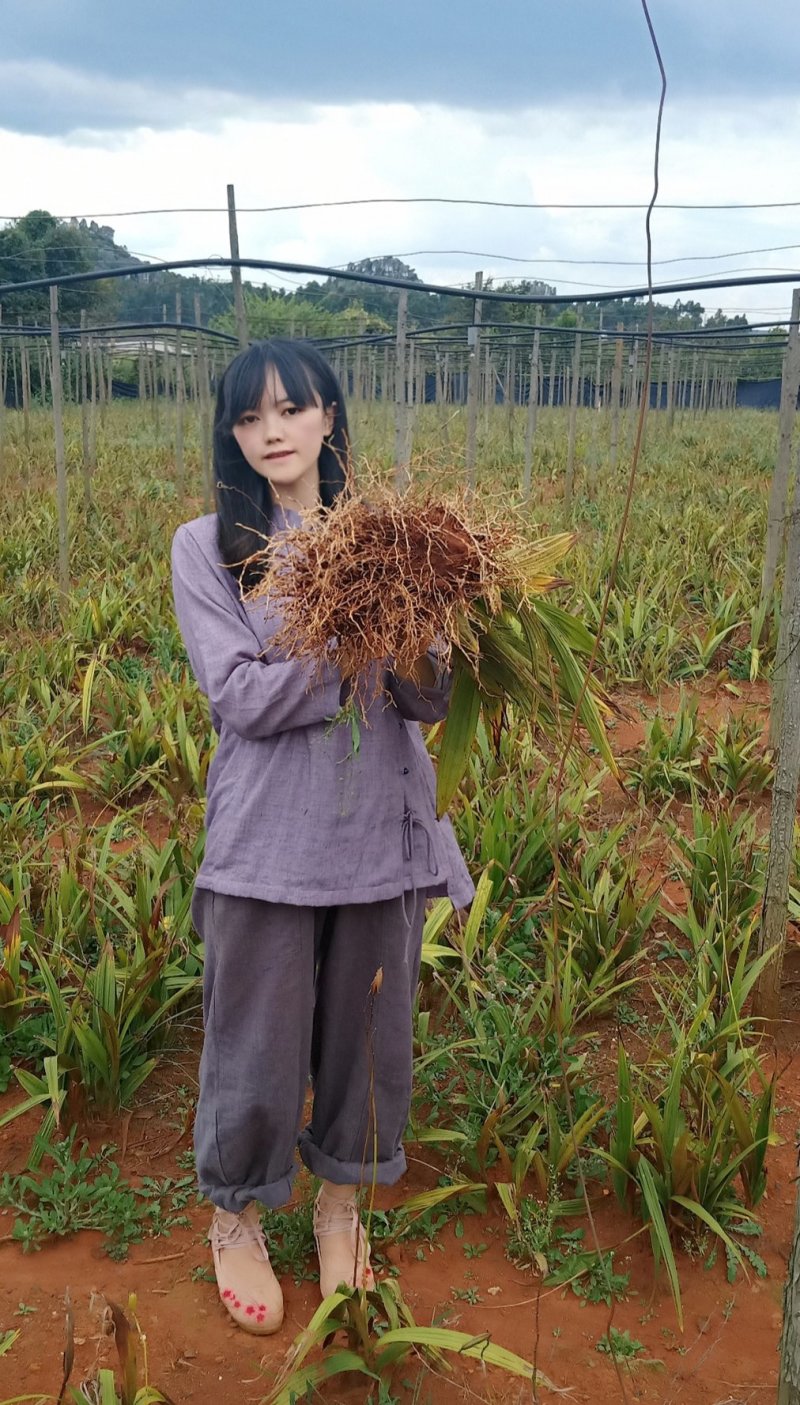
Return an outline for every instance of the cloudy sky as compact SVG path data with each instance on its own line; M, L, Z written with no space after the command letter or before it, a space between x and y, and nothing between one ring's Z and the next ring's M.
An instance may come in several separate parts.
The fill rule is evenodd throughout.
M379 254L397 253L433 282L465 283L479 267L489 277L542 277L564 293L636 285L644 282L644 211L563 208L557 206L646 203L652 188L653 143L660 79L639 0L459 0L458 5L437 0L227 0L140 0L132 7L91 0L3 0L0 63L0 219L35 208L100 218L131 251L159 259L227 254L226 183L236 184L242 255L332 265ZM661 205L800 202L800 36L794 0L649 0L669 82L661 160ZM800 203L793 208L658 210L654 222L655 280L800 269ZM787 312L789 285L695 294L709 309L746 310L753 321ZM530 203L539 209L508 209L441 203L356 205L348 208L245 213L248 207L416 196ZM211 213L121 213L208 206Z

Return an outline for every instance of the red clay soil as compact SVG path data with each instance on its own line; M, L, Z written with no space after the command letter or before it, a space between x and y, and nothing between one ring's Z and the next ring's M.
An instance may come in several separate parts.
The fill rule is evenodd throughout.
M308 1321L319 1300L316 1284L285 1281L286 1325L275 1339L254 1340L231 1325L211 1283L191 1279L191 1270L210 1263L203 1239L209 1210L204 1206L191 1212L192 1227L132 1247L127 1262L115 1263L103 1253L100 1235L86 1232L24 1255L15 1243L0 1242L0 1329L20 1328L20 1335L7 1356L0 1358L0 1397L23 1393L55 1397L60 1386L65 1292L69 1289L75 1315L76 1362L72 1380L76 1385L97 1364L113 1364L114 1344L101 1328L104 1295L124 1306L129 1292L137 1292L139 1320L146 1335L151 1380L177 1402L256 1402L263 1398L290 1343ZM644 1344L644 1358L622 1370L626 1398L666 1405L707 1405L711 1402L766 1400L775 1385L782 1287L794 1216L795 1133L800 1107L800 1056L797 1009L786 1010L793 1029L780 1043L777 1129L785 1141L769 1153L769 1191L760 1208L765 1233L754 1243L769 1267L766 1280L740 1271L734 1284L726 1282L724 1259L711 1270L679 1254L685 1328L681 1336L666 1281L654 1285L651 1253L635 1223L608 1196L594 1211L600 1246L615 1249L615 1271L630 1271L630 1298L613 1306L613 1325ZM518 1270L504 1257L505 1219L495 1206L485 1217L464 1216L462 1240L448 1227L421 1262L414 1243L389 1250L404 1293L419 1323L437 1322L475 1334L489 1330L493 1341L537 1362L539 1370L577 1402L625 1398L612 1364L595 1346L610 1324L605 1305L584 1305L567 1289L540 1290L535 1274ZM449 1380L425 1376L418 1395L398 1382L393 1389L401 1401L448 1405L457 1401L515 1402L533 1399L528 1386L493 1370L464 1362ZM133 1115L122 1165L126 1176L178 1174L174 1157L189 1141L176 1142L175 1117ZM31 1114L0 1133L3 1167L18 1172L24 1165L37 1119ZM436 1183L436 1173L411 1147L409 1173L401 1185L378 1195L381 1208ZM328 1386L319 1399L356 1403L367 1399L366 1381L355 1377ZM95 1128L91 1142L123 1141L124 1127ZM475 1287L480 1301L471 1306L453 1294ZM466 1258L465 1244L487 1244L479 1258ZM11 1233L11 1214L0 1215L0 1234ZM398 1371L398 1381L413 1381L417 1371L412 1367ZM792 960L787 976L792 980L800 966ZM20 1302L36 1311L16 1316ZM542 1401L556 1396L539 1387ZM0 1112L14 1101L6 1094Z
M666 1405L742 1405L774 1398L783 1282L794 1222L797 1126L800 1109L800 947L793 932L784 969L784 1009L776 1046L764 1065L768 1074L777 1062L776 1129L783 1141L768 1153L768 1191L758 1210L765 1232L753 1245L769 1266L766 1279L740 1269L733 1284L727 1283L724 1254L710 1270L678 1250L685 1325L681 1334L665 1275L654 1283L652 1255L638 1224L608 1194L594 1210L599 1245L615 1250L614 1271L630 1271L630 1297L612 1308L584 1304L567 1289L542 1290L535 1274L515 1268L504 1255L507 1221L495 1200L486 1216L464 1216L462 1239L449 1226L419 1260L417 1242L389 1250L404 1294L420 1324L435 1322L477 1335L489 1330L493 1341L531 1360L569 1401L635 1401ZM255 1339L232 1326L211 1282L192 1280L192 1269L211 1265L204 1235L210 1212L206 1205L190 1211L192 1226L132 1247L127 1262L115 1263L104 1254L99 1234L85 1232L26 1255L9 1239L13 1215L0 1213L0 1333L19 1327L20 1335L0 1364L0 1401L23 1392L32 1400L55 1398L60 1387L66 1289L74 1306L76 1351L72 1383L77 1385L98 1364L114 1364L114 1342L103 1330L104 1296L124 1305L131 1290L138 1294L138 1318L147 1336L149 1379L175 1401L238 1405L263 1399L290 1344L308 1321L319 1301L316 1284L285 1281L286 1322L276 1339ZM129 1117L84 1128L93 1147L112 1141L125 1176L180 1175L175 1158L190 1146L190 1134L178 1115L179 1088L196 1083L196 1052L158 1070ZM414 1364L399 1368L392 1389L402 1405L450 1405L456 1401L517 1402L558 1398L542 1384L535 1398L528 1385L478 1363L462 1362L448 1379L422 1371ZM378 1206L385 1209L436 1183L438 1171L426 1149L411 1145L408 1175L399 1186L378 1193ZM0 1131L0 1168L14 1172L23 1170L39 1116L33 1112ZM611 1323L645 1345L639 1360L621 1364L621 1381L612 1362L595 1347ZM365 1378L351 1375L324 1386L315 1399L361 1405L370 1394ZM641 719L636 716L615 729L615 748L621 755L641 741ZM601 1084L617 1058L611 1026L602 1047ZM719 721L721 695L701 692L701 715ZM756 714L765 702L756 689L741 686ZM18 1100L19 1091L0 1097L0 1114ZM602 799L609 823L618 818L609 794ZM478 1291L474 1306L454 1296L470 1288ZM585 1248L594 1247L586 1218L568 1222L586 1227ZM488 1246L477 1258L466 1257L469 1243ZM19 1303L36 1310L19 1315Z

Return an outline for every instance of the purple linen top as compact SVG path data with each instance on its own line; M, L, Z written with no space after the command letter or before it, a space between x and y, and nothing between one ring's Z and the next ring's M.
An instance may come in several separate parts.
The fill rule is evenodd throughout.
M468 905L475 890L448 818L435 818L435 772L418 724L445 717L452 679L439 669L433 688L421 688L384 670L384 690L369 707L355 755L348 723L331 724L344 690L339 669L325 663L319 676L309 661L289 660L269 643L281 623L280 613L265 599L243 602L234 574L221 563L217 542L217 515L209 514L178 526L172 542L172 581L176 615L197 684L209 700L211 721L220 738L207 774L206 852L196 877L197 886L218 892L304 906L322 906L383 900L419 887L433 896L448 895L457 909ZM277 513L272 533L301 522L296 512Z

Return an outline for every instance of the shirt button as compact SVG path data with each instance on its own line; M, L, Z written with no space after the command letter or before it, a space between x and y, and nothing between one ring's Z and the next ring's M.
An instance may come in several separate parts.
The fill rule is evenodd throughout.
M401 774L405 775L409 774L409 769L408 767L404 767Z

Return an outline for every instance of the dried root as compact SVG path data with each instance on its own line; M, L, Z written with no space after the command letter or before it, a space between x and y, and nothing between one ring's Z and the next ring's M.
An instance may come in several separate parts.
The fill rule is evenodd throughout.
M410 493L402 498L384 488L374 488L368 501L356 496L340 496L328 512L308 514L302 525L281 534L279 550L270 547L248 559L268 561L262 580L246 594L248 599L268 598L283 612L283 626L272 642L287 656L333 662L362 692L372 664L392 658L406 662L418 659L435 640L446 658L453 645L463 645L473 606L480 601L481 617L498 613L504 600L547 590L560 582L549 571L572 543L568 536L532 544L507 510L482 513L464 493L434 500Z

